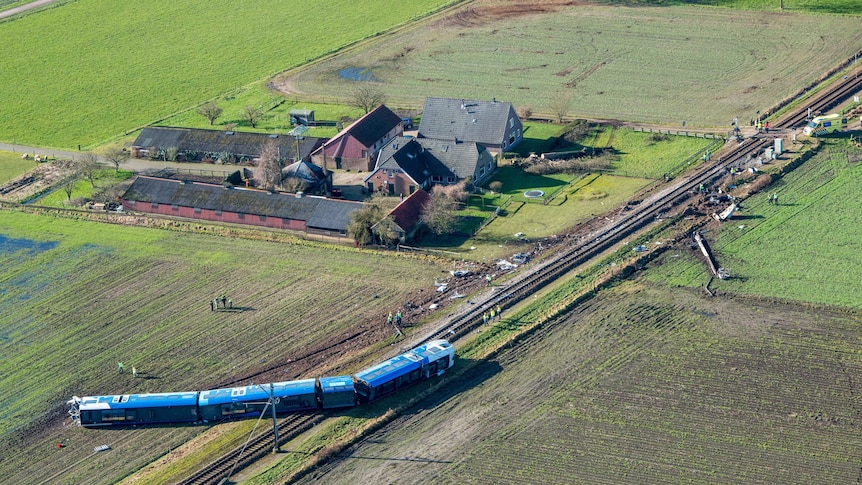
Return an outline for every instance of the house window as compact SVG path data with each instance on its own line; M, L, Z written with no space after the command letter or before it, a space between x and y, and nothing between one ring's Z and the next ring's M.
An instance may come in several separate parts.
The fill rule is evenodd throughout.
M152 202L151 205L152 208L158 208L159 206L159 204L154 202Z
M449 182L447 183L456 183L457 181L457 177L448 177L447 181Z
M265 215L260 215L259 218L261 222L265 222L267 220L267 216Z
M282 224L289 225L290 223L290 219L288 218L282 218Z
M389 169L387 173L389 178L392 178L394 175L394 171Z
M178 205L176 204L172 204L171 208L173 209L171 210L178 210Z
M482 175L483 177L485 173L485 169L483 166L480 170L479 175L481 179Z
M216 216L220 216L222 215L222 211L220 210L215 210L214 212Z
M416 188L416 186L414 185L410 185L408 186L409 194L413 194L415 192Z
M238 220L239 219L243 219L245 218L245 214L243 213L237 213Z
M514 118L510 118L509 121L509 127L512 128L514 127Z
M431 178L432 182L437 183L442 183L443 181L443 177L441 176L432 176Z
M194 213L199 214L201 213L201 208L194 208Z

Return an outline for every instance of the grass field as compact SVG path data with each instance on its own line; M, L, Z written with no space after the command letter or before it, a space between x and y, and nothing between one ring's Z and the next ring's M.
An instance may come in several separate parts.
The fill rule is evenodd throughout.
M726 281L714 281L713 287L729 292L752 294L857 308L862 308L858 292L858 268L862 263L862 222L859 215L862 205L858 192L862 175L862 150L853 147L845 140L826 141L820 153L793 171L766 192L747 200L736 218L722 225L718 235L709 235L720 265L728 268L734 278ZM653 273L655 279L672 285L701 286L710 278L706 266L686 250L666 256L664 264ZM779 205L770 205L766 198L773 193L779 194Z
M91 198L94 191L102 187L126 180L132 177L135 173L126 171L117 171L114 169L104 169L96 172L94 179L95 188L87 179L79 179L74 181L71 196L71 201L79 198L86 199ZM62 208L70 206L69 199L65 191L65 188L61 186L49 193L30 202L37 205Z
M30 145L72 148L79 144L88 147L259 80L415 18L446 4L446 0L421 0L390 9L388 0L364 1L362 10L341 2L314 3L286 0L275 4L261 0L244 0L240 2L195 0L182 2L159 0L134 5L118 0L81 0L0 25L0 57L5 60L0 76L0 85L4 86L0 99L5 111L0 123L3 141Z
M512 14L525 9L485 0L472 5L469 10L435 22L431 27L410 32L320 64L290 78L290 87L307 96L339 97L351 81L339 77L338 70L353 67L369 69L393 104L421 106L424 96L444 96L474 99L503 99L519 107L531 106L536 113L550 113L551 100L567 96L571 101L569 116L607 118L678 125L727 126L735 115L745 120L818 78L823 72L855 53L862 38L856 17L753 11L664 4L661 9L650 3L623 9L618 6L544 6L545 14ZM843 42L823 42L837 34Z
M32 159L28 160L21 159L21 153L17 153L5 151L0 151L0 184L5 183L17 177L34 168L35 163Z
M862 360L857 351L861 336L859 315L822 313L814 316L795 306L767 305L742 300L704 299L686 290L674 290L629 282L578 307L564 322L547 329L473 370L469 389L441 389L440 397L422 402L400 419L334 458L334 462L299 483L533 483L849 483L858 477L861 447L854 423L860 403L854 377L862 371ZM281 483L270 479L252 483Z
M200 428L175 427L144 430L102 431L59 425L71 395L155 392L212 388L273 365L290 370L289 360L327 342L337 342L350 332L389 335L383 315L395 306L415 297L417 289L428 287L442 269L432 261L397 257L393 255L262 242L153 229L133 228L0 210L0 289L0 448L0 483L42 483L61 471L66 483L111 483L200 432ZM208 300L227 293L241 312L210 312ZM143 378L117 373L117 361L136 366ZM101 443L115 448L110 454L84 460ZM67 444L59 456L54 445L59 440ZM272 380L289 380L295 376L281 373ZM397 274L398 286L387 284Z

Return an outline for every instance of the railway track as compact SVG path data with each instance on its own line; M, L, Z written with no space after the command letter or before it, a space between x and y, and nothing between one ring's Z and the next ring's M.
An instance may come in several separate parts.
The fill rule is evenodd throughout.
M442 338L456 340L483 324L482 315L498 305L502 308L510 307L582 264L590 260L683 202L696 191L700 184L708 184L726 174L730 167L744 162L773 144L770 134L747 139L726 151L718 161L701 167L661 188L640 203L591 234L588 240L577 246L562 251L554 258L538 264L486 299L475 303L469 310L448 320L441 326L422 336L420 341ZM235 449L182 482L183 485L220 483L234 469L238 470L266 454L273 446L273 435L267 431L257 436L245 447ZM812 113L829 110L862 90L862 76L848 77L809 99L802 107L790 112L773 124L774 129L781 130L804 127L810 109ZM325 418L324 413L294 415L284 418L279 425L279 443L287 442Z
M270 432L266 431L255 436L245 444L232 450L181 482L180 485L204 485L220 483L233 472L241 469L270 452L273 447L273 436ZM325 418L325 413L318 412L312 414L306 413L289 415L279 421L279 445L286 443L313 426Z

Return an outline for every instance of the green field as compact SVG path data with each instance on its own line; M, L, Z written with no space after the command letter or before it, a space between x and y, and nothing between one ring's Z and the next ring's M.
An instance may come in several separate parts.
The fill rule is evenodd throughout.
M126 180L132 177L135 173L126 171L117 171L114 169L104 169L96 172L94 179L95 188L88 179L80 178L74 181L71 194L71 201L78 199L84 200L92 198L94 190ZM30 202L37 205L62 208L71 206L70 200L66 193L64 186L58 186L55 190Z
M109 432L59 425L71 395L160 392L212 388L272 366L290 370L289 361L316 347L337 341L355 331L381 343L392 333L385 325L385 313L411 298L440 274L441 267L431 261L343 248L316 248L297 244L261 242L172 231L121 226L0 210L0 289L0 448L13 451L0 454L0 483L40 483L61 472L65 483L112 483L204 429L183 427ZM211 312L208 301L227 293L241 312ZM82 461L101 443L115 447L110 455ZM143 378L117 373L117 361L136 366ZM58 440L68 444L59 459L54 445ZM272 380L289 380L295 376L280 372ZM387 284L397 274L398 286Z
M855 53L862 38L857 17L752 11L677 5L632 7L576 5L568 7L549 7L547 14L509 16L497 2L475 2L470 10L436 21L430 27L416 30L316 65L290 78L290 88L308 97L339 97L351 81L339 77L339 70L352 67L369 69L393 104L421 106L424 96L435 96L506 100L518 107L531 106L535 113L550 113L551 100L564 96L571 98L569 116L666 123L673 125L728 126L734 115L746 120L818 78L824 72ZM838 35L842 42L823 42Z
M32 159L28 160L22 159L20 153L9 152L5 151L0 151L0 184L5 183L21 175L35 167L35 163Z
M743 210L730 221L723 224L718 235L708 235L720 265L727 267L733 277L726 281L713 281L713 287L720 290L857 308L862 308L862 300L858 295L859 279L857 269L862 262L862 199L858 195L862 173L862 150L853 147L845 140L825 141L820 153L797 168L765 192L745 201ZM701 286L709 279L708 268L686 250L666 255L664 264L654 272L654 278L672 285ZM779 205L770 205L766 199L773 193L779 194Z
M853 378L862 371L860 315L824 312L812 317L804 308L725 299L705 299L686 290L672 290L629 282L577 307L568 317L471 371L466 390L461 382L449 381L436 398L422 402L395 422L342 453L298 483L461 483L465 484L576 483L852 483L859 475L861 446L855 424L860 401ZM283 483L272 478L252 483Z
M192 0L182 2L155 0L143 4L114 0L80 0L0 25L0 55L5 66L0 72L0 85L4 86L0 99L5 114L0 119L0 133L3 141L40 146L67 148L95 145L228 92L386 30L445 5L448 0L421 0L390 8L389 0L369 0L358 10L352 4L332 1L311 3L293 0L275 3L262 0L223 1Z

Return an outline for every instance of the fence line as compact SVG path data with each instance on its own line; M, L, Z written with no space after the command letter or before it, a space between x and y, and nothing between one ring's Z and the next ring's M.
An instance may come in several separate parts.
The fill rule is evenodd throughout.
M436 249L413 247L402 244L399 244L396 248L397 252L402 250L420 252L435 253L439 253L454 256L461 258L461 252L456 252Z
M677 130L663 129L644 127L632 127L633 132L634 131L664 134L681 136L685 136L709 139L719 139L724 140L726 135L720 134L684 131Z

